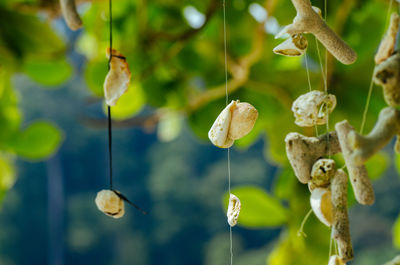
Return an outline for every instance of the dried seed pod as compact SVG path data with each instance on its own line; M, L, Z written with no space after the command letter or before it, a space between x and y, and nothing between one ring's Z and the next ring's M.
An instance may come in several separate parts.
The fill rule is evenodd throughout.
M361 204L370 205L374 203L374 193L372 185L370 180L369 180L367 171L364 165L360 165L356 164L352 156L353 150L353 145L349 143L348 137L354 129L346 120L336 124L335 127L339 141L345 163L348 170L351 182L354 192L356 200Z
M333 238L338 242L339 256L343 262L346 262L353 259L353 251L350 233L349 222L347 207L347 194L348 178L346 174L343 170L339 169L336 174L332 180L331 185L332 196L333 214L333 225L332 223L333 231Z
M311 91L297 98L294 102L292 106L292 110L296 119L295 122L298 126L304 127L308 127L316 125L321 125L327 123L328 115L332 112L336 105L336 97L330 94L326 95L323 91Z
M258 116L258 112L253 106L248 103L241 103L237 100L231 102L219 115L212 126L208 134L210 141L216 146L222 148L228 148L233 145L234 141L243 137L249 133L254 126L256 120Z
M364 164L367 160L384 147L394 136L400 132L400 111L395 108L391 107L386 107L380 111L378 120L371 132L365 136L358 134L355 130L350 131L348 137L348 141L352 149L351 158L356 165L360 165ZM396 144L395 148L398 148Z
M275 47L273 50L274 53L286 56L299 56L303 55L307 48L308 44L307 39L302 35L304 34L296 34L287 39L282 43Z
M230 194L229 203L227 213L227 220L230 226L232 227L236 225L239 217L239 215L241 208L241 203L238 197L237 198L234 194Z
M108 215L114 218L122 218L125 212L124 209L124 204L123 199L119 196L117 192L112 190L101 190L99 193L98 191L95 201L96 204L98 209L107 215Z
M311 192L310 201L311 207L314 213L319 220L324 224L329 227L332 225L333 218L332 205L331 197L331 193L328 189L322 188L316 188Z
M125 57L115 49L112 50L112 57L109 48L107 50L107 56L109 59L111 55L110 69L105 79L104 86L104 92L106 104L110 106L114 106L118 100L127 90L130 82L131 76L130 70Z
M60 5L63 16L68 26L71 30L76 30L82 27L82 22L80 17L77 11L75 0L60 0Z
M346 265L346 263L342 261L342 260L339 256L335 255L331 256L329 260L328 265Z
M397 33L399 29L400 18L398 14L396 13L392 13L389 27L384 37L381 42L378 50L376 54L374 59L376 64L380 64L392 55L395 49L396 43L396 39Z
M311 183L313 184L317 187L325 187L329 186L331 180L335 174L336 172L336 165L334 160L330 159L318 159L314 164L311 171Z
M310 174L312 169L313 164L321 157L328 155L333 155L340 152L340 147L337 136L335 131L318 137L307 137L302 135L298 133L290 133L286 136L285 140L286 144L286 152L287 156L296 176L300 182L305 184L309 182L311 178Z
M376 84L382 86L383 90L384 98L386 102L389 106L396 107L400 106L400 53L395 53L387 59L380 64L375 67L373 79Z

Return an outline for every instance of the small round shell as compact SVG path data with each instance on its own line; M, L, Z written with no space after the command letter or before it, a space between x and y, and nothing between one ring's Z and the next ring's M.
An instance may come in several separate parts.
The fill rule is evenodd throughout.
M329 260L328 265L346 265L346 263L342 261L342 260L339 256L335 255L331 256Z
M237 198L234 194L230 194L229 203L227 213L227 220L230 226L232 227L236 225L239 217L239 215L241 208L241 203L238 197Z
M296 119L295 122L298 126L305 127L310 127L316 125L321 125L327 122L328 115L332 112L336 105L336 97L331 94L326 95L324 92L315 90L302 95L295 100L292 106L292 110Z
M123 200L119 197L117 193L112 190L101 190L99 193L98 191L95 201L97 208L104 213L114 218L119 218L123 217L124 213L124 204Z
M213 124L209 132L208 131L208 136L211 142L216 146L222 148L228 148L233 145L233 140L228 137L232 116L232 109L235 108L238 103L238 101L232 101L219 115Z
M243 102L244 103L238 103L234 109L233 107L232 113L232 117L229 129L228 137L233 140L236 140L241 138L248 134L252 129L258 117L258 112L251 104Z
M302 35L304 34L296 34L287 39L282 43L277 46L273 49L273 52L280 55L289 56L301 56L305 52L308 45L307 39Z
M336 172L336 165L334 160L330 159L318 159L314 164L312 168L311 175L311 183L318 187L325 187L329 185L331 180L334 176Z
M310 203L313 211L316 216L321 222L329 227L332 225L333 219L333 211L331 197L331 193L328 189L320 188L316 188L311 192Z

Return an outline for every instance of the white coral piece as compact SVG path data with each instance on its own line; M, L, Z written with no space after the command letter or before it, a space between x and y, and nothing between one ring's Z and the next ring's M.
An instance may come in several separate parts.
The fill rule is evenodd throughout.
M114 49L112 51L112 56L110 64L110 69L105 79L104 86L104 94L107 105L112 106L116 104L118 100L128 89L131 77L131 74L125 57L120 53ZM107 50L107 55L108 59L111 56L109 47Z
M124 209L124 203L122 199L115 191L111 190L101 190L99 193L98 191L95 201L97 208L104 213L114 218L122 218L125 212Z
M238 197L237 198L234 194L230 194L228 209L227 214L227 220L230 226L232 227L236 225L239 217L239 215L241 208L241 203Z
M338 255L334 255L332 256L331 256L329 260L328 265L346 265L346 263L342 261L342 260Z
M328 115L332 112L336 105L336 97L331 94L325 94L324 92L315 90L302 95L295 100L292 106L292 110L296 119L295 122L298 126L304 127L308 127L316 125L321 125L327 123Z
M333 219L333 210L331 197L331 193L328 189L322 188L315 188L311 193L310 201L311 207L313 211L316 216L321 222L329 227L332 225Z

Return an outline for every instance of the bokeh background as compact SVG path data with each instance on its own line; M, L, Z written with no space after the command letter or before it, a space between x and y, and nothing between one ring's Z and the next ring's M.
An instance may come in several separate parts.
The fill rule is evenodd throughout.
M0 265L52 265L87 264L110 265L191 264L218 265L229 264L229 228L225 218L224 199L227 195L227 152L211 145L207 139L207 131L225 104L222 14L221 1L187 0L114 0L114 47L126 55L134 79L128 91L113 109L114 127L113 135L115 187L150 213L145 217L129 206L123 219L115 220L98 211L94 203L96 192L108 186L107 126L102 97L102 86L107 70L106 48L108 44L108 1L78 1L85 28L71 32L60 17L58 0L1 0L0 8ZM259 118L253 131L235 144L231 151L232 191L240 197L243 205L239 223L233 230L234 265L301 265L326 264L328 260L330 231L311 216L304 228L307 238L296 235L309 208L309 188L298 183L286 159L284 141L286 134L294 130L312 136L316 131L295 126L290 108L293 100L308 90L305 59L309 66L312 88L323 90L323 83L316 43L313 36L307 35L309 46L306 56L295 58L278 57L270 51L282 40L274 40L274 35L293 18L295 12L289 0L227 0L229 98L250 102L259 110ZM387 23L388 10L396 12L398 3L380 0L328 0L327 22L358 52L358 62L345 67L328 56L328 89L338 98L338 105L330 118L330 129L338 121L345 119L359 129L374 65L373 57ZM392 143L368 162L369 173L374 182L377 202L371 207L357 205L350 189L349 195L351 226L355 255L352 265L377 265L390 260L400 249L400 198L399 157L394 153ZM381 88L375 86L367 118L366 132L371 129L384 103ZM325 50L319 45L322 62L325 66ZM311 2L324 10L323 0ZM336 156L337 164L343 164L342 157ZM323 125L318 133L326 132Z

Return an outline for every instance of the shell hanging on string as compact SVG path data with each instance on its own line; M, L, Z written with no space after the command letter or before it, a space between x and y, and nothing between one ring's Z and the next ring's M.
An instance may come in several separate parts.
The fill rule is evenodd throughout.
M322 188L316 188L311 192L310 203L313 211L317 218L324 224L329 227L332 225L333 218L333 214L331 197L331 193L328 189Z
M114 106L117 102L120 97L126 92L129 86L131 75L128 64L125 57L121 53L114 49L112 51L112 55L110 63L110 69L105 79L104 86L104 93L106 104L110 106ZM107 58L110 58L111 54L110 51L110 47L107 50Z
M342 260L339 256L335 255L331 256L329 260L328 265L346 265L346 263L342 261Z
M296 34L287 39L282 43L277 46L273 49L273 52L280 55L289 56L299 56L303 55L307 48L308 44L307 39L302 35L304 34Z
M229 203L227 213L227 220L230 226L232 227L236 225L239 217L239 215L241 208L241 203L238 197L233 194L230 194L229 201Z
M97 193L97 195L95 201L97 208L105 214L114 218L119 218L123 217L125 212L124 209L124 204L123 199L119 196L117 192L112 190L102 190Z
M336 97L331 94L326 94L321 91L314 90L307 93L299 97L294 101L292 106L292 110L296 119L295 122L298 126L305 127L310 127L316 125L322 125L326 123L328 119L328 115L333 111L336 106Z
M239 100L231 102L219 115L212 126L208 134L210 141L216 146L222 148L228 148L232 146L235 140L239 139L243 137L249 133L253 128L258 116L258 112L251 104L243 102L242 104Z

